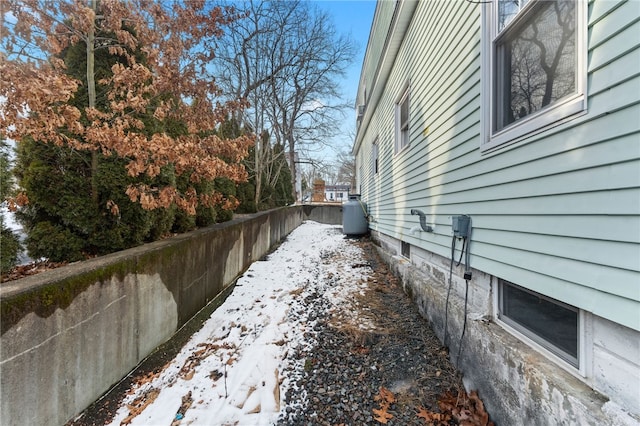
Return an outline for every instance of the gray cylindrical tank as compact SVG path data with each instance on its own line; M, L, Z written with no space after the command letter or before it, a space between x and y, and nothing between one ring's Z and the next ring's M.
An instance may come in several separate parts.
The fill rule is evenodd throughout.
M347 235L363 235L368 233L368 223L366 209L366 204L360 201L360 194L349 194L349 200L343 204L343 233Z

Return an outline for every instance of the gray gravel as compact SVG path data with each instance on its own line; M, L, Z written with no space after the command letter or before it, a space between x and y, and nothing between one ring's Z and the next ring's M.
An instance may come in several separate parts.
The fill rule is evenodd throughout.
M374 316L376 323L375 331L355 333L337 328L327 313L326 306L330 305L322 292L314 292L305 297L309 321L318 321L306 337L314 346L299 348L288 355L298 367L290 373L295 378L284 399L288 405L276 424L281 425L338 425L381 424L374 419L374 410L380 407L375 398L382 386L388 389L398 398L388 411L392 416L387 425L425 425L424 420L416 416L418 407L424 407L432 411L438 411L437 400L447 390L456 393L463 387L460 378L449 361L447 353L431 329L429 323L421 317L413 303L403 292L397 281L378 258L371 242L365 240L358 243L367 255L372 274L369 280L369 288L361 303L368 308L368 317Z

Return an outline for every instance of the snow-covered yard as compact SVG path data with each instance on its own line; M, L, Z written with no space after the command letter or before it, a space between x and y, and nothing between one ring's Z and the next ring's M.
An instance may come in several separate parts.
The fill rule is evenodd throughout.
M354 266L364 263L362 251L342 235L339 227L306 221L288 236L285 242L264 260L253 263L240 279L232 293L191 338L175 358L158 373L137 379L120 406L111 424L154 425L182 424L249 425L273 424L286 408L285 392L295 385L296 379L305 370L304 360L291 356L295 349L314 344L313 335L314 322L307 314L304 300L310 293L322 292L329 311L334 310L345 322L353 310L348 305L355 302L352 293L361 291L371 268ZM358 327L367 328L366 321L359 320Z

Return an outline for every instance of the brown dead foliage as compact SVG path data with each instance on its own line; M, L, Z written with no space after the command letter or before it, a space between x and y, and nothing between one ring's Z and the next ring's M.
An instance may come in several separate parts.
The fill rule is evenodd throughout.
M450 425L451 415L447 413L438 413L432 412L428 410L423 407L418 407L416 416L424 420L426 425L433 426L446 426Z
M455 396L451 393L447 393L439 400L438 404L442 412L451 413L451 415L461 426L494 426L493 422L489 420L489 415L486 411L483 403L479 397L476 391L472 391L468 394L462 392Z
M129 410L129 415L122 421L121 425L126 425L130 424L133 419L137 416L144 411L145 408L149 405L156 399L160 392L160 390L156 388L152 388L136 399L126 406Z
M180 370L179 376L186 380L190 380L194 375L196 366L200 365L201 361L214 353L220 349L233 349L236 347L228 343L221 344L211 343L201 343L196 346L202 348L193 352L187 359ZM230 357L226 364L230 365L235 359Z
M56 262L43 261L39 262L32 262L24 265L20 265L13 268L7 273L2 275L0 279L2 283L15 280L40 273L49 270L55 269L67 265L69 262Z
M128 390L127 395L130 395L134 393L136 388L138 388L145 384L152 382L156 378L167 368L169 364L167 363L162 367L158 369L137 377L135 381L135 387L132 387Z
M391 405L397 401L393 393L384 387L380 387L379 392L374 398L378 403L380 407L377 409L373 409L374 419L380 423L385 424L391 419L393 418L393 414L389 413L388 411L391 407Z

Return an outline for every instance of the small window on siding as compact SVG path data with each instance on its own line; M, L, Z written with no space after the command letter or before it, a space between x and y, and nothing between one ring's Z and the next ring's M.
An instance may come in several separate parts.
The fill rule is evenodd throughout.
M409 145L410 115L410 104L409 87L408 85L400 98L395 107L395 126L396 134L395 153L399 152L407 146Z
M499 302L500 310L499 315L501 320L575 367L579 366L578 354L579 342L579 309L526 289L504 280L499 280Z
M372 167L373 173L374 175L378 173L379 168L379 154L378 141L377 139L373 142L372 147Z

